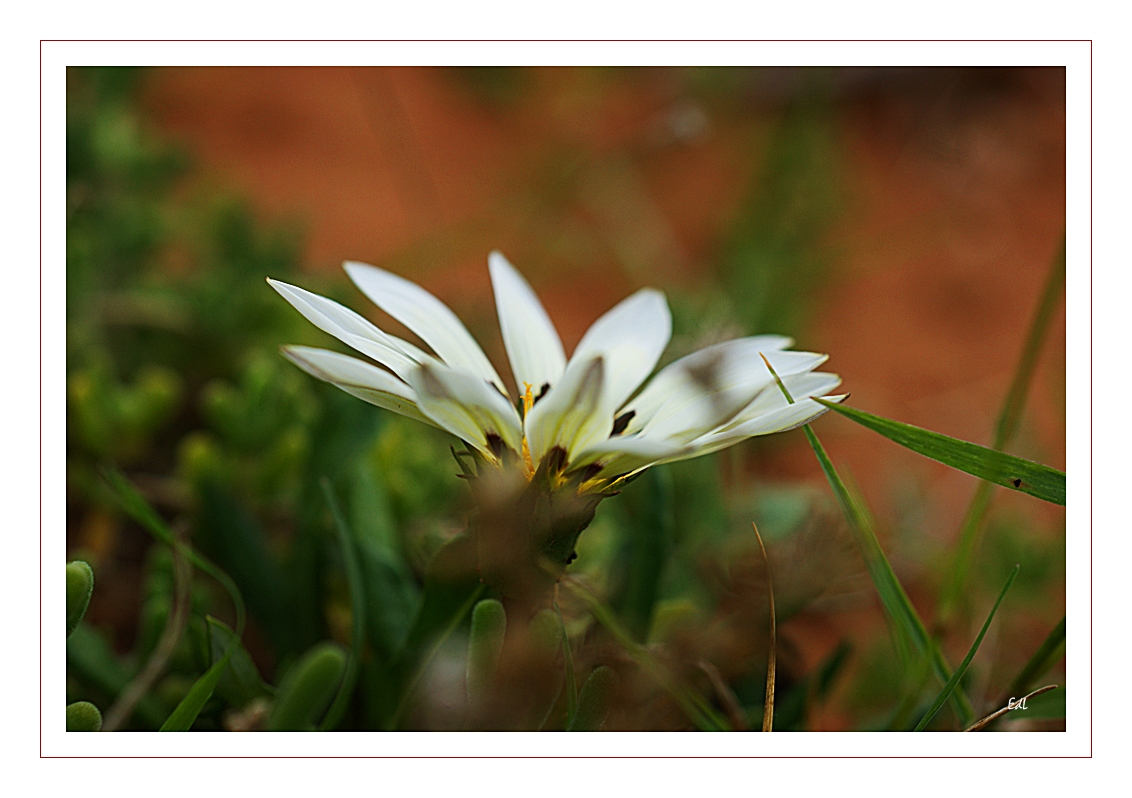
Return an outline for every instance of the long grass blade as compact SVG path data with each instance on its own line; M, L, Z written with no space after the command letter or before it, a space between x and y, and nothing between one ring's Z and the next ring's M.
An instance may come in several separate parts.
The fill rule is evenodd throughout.
M225 655L205 672L192 686L186 695L158 730L162 732L179 731L188 731L215 690L226 667L236 647L230 647Z
M342 512L330 480L324 476L319 482L333 519L345 569L350 596L352 617L350 649L343 677L333 701L319 725L319 731L327 731L336 728L344 715L356 684L365 638L366 621L365 612L366 596L359 563L350 531Z
M920 654L929 658L934 672L941 682L946 683L952 676L950 668L895 574L876 536L867 514L858 505L837 472L824 448L808 423L803 430L836 497L861 552L871 579L886 612L898 634L904 635ZM970 723L974 718L974 710L961 687L952 691L954 707L962 723ZM764 361L787 400L793 404L794 399L764 356Z
M922 731L932 719L949 696L967 670L1008 591L1020 571L1020 565L1015 564L1004 586L969 651L913 731Z
M762 554L767 573L767 581L769 624L769 639L768 658L762 729L763 733L773 731L775 687L776 659L776 617L773 588L769 562L761 536L758 531L756 523L752 522L752 526Z
M1065 472L1045 465L1010 455L973 443L965 441L814 397L815 401L917 453L997 485L1031 495L1054 504L1065 505Z
M1007 691L1009 695L1016 695L1028 689L1053 666L1063 653L1065 642L1065 616L1061 620L1042 643L1034 654L1011 683Z
M1065 237L1052 264L1010 385L996 424L992 447L996 451L1002 451L1012 439L1020 421L1041 350L1056 307L1064 290L1066 263ZM939 614L941 622L947 623L963 595L978 538L990 504L993 485L981 480L964 516L948 580L941 594Z

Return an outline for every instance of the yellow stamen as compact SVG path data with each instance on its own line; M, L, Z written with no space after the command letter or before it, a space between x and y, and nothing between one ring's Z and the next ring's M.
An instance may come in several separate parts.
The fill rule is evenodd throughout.
M535 470L525 433L522 439L521 452L526 470L526 475L529 480L533 475ZM525 390L523 397L524 415L524 421L534 405L533 387L530 383L524 382Z

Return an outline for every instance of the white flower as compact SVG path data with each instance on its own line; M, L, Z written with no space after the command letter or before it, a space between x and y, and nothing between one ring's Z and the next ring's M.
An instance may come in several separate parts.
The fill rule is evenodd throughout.
M672 319L662 292L642 288L593 323L568 360L553 324L528 283L498 251L490 253L489 265L503 339L520 396L514 400L483 351L449 307L416 284L376 267L348 261L343 267L359 289L382 309L413 332L431 349L431 353L385 332L343 305L294 286L268 279L269 284L315 325L380 365L320 348L284 346L283 353L306 372L370 403L444 429L462 439L490 462L500 464L514 456L529 478L546 457L563 474L583 474L584 491L603 490L617 480L655 464L679 460L722 449L750 437L789 430L812 421L827 410L809 397L824 396L841 382L836 375L815 371L829 356L788 350L791 339L771 335L742 338L707 347L663 367L638 393L670 340ZM763 360L764 355L796 401L788 404Z

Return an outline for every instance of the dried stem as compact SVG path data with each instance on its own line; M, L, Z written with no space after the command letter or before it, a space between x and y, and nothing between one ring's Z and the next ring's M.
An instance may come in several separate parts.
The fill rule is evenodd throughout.
M174 600L172 609L158 642L143 668L125 688L106 714L102 731L115 731L127 721L140 701L163 673L181 638L188 622L191 592L191 566L186 555L184 544L187 526L179 523L172 530L174 541L172 548L174 564Z

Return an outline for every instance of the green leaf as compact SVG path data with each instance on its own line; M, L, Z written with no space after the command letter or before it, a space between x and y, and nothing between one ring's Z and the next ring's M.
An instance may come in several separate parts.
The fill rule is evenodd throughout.
M313 729L337 691L345 670L347 657L342 647L335 643L321 643L309 650L290 670L279 688L277 700L266 727L271 731L305 731Z
M319 727L322 731L334 729L341 721L356 685L362 651L365 643L365 593L359 564L354 548L352 536L341 511L329 479L324 477L320 483L333 518L345 568L351 601L352 626L349 657L344 675L334 700Z
M506 614L502 603L494 599L485 599L477 603L472 612L472 616L466 667L466 688L469 701L473 705L481 702L490 697L497 668L503 648L507 623Z
M932 719L949 696L967 670L993 620L998 609L1018 574L1020 569L1020 565L1015 565L973 644L965 657L913 731L922 731Z
M211 664L216 664L232 651L228 669L224 671L216 687L216 693L230 705L236 708L242 707L255 698L270 694L272 690L263 680L254 662L233 630L221 621L212 617L207 617L206 621L208 630Z
M92 595L94 576L92 570L88 564L80 560L76 560L66 565L66 595L67 637L69 638L84 616L88 607Z
M66 710L66 732L95 732L100 730L102 725L102 715L98 708L92 703L85 701L80 701L67 705Z
M861 410L814 397L815 401L915 452L997 485L1028 494L1055 504L1065 505L1065 473L1054 468L1010 455L982 446L872 414Z
M607 718L610 707L620 685L620 680L616 672L608 666L596 667L586 681L579 695L577 711L572 722L567 726L567 731L581 732L588 731L599 731Z
M164 732L188 731L215 690L220 679L232 656L234 648L230 648L225 655L196 680L186 695L158 730Z

